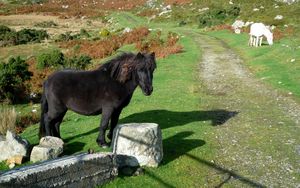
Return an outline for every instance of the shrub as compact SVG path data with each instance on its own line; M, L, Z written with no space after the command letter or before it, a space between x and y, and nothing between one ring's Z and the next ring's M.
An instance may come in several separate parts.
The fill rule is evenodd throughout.
M45 21L38 23L33 26L38 27L47 28L52 27L56 27L57 25L55 22L51 21Z
M74 36L70 34L72 33L70 32L65 32L67 33L63 33L58 36L58 39L54 40L57 42L69 41L74 39Z
M1 106L0 111L0 135L5 135L8 129L9 130L12 132L15 132L15 130L17 114L14 108L8 108Z
M38 69L51 68L64 67L65 58L64 57L63 53L56 49L48 53L44 53L38 56L37 59L37 67Z
M205 27L209 27L215 25L223 24L224 23L226 19L233 19L239 16L240 10L240 8L239 7L231 7L227 9L219 8L217 8L209 11L199 16L199 26L200 28Z
M83 70L87 68L86 67L90 64L91 64L91 62L92 58L86 55L83 55L79 56L75 56L68 59L67 60L65 64L65 67L70 68L79 69Z
M102 29L99 33L100 36L102 37L106 37L111 35L110 31L106 29Z
M12 31L9 27L2 25L0 25L0 35L5 34Z
M24 81L29 80L32 75L32 74L28 69L28 64L25 63L25 60L22 60L19 56L16 58L10 58L7 63L0 63L0 100L8 100L8 102L17 102L24 97L24 93L26 90L26 88L24 84Z
M90 35L85 29L81 29L80 31L80 35L81 37L85 37L89 38L90 36Z
M45 30L26 29L23 29L18 32L17 31L18 40L17 44L25 44L31 42L40 42L46 38L50 37L49 36Z
M56 49L56 50L51 51L50 53L44 53L38 56L37 59L37 64L36 64L38 69L53 68L55 69L60 68L66 68L81 69L85 69L91 62L92 58L86 55L74 56L75 57L66 58L62 52Z
M89 38L90 36L88 32L84 29L81 29L79 34L76 34L72 35L71 32L67 32L59 35L58 38L54 41L59 42L65 42L77 39L80 39L82 37Z
M46 38L50 37L49 36L46 31L42 30L28 29L23 29L17 32L5 26L1 25L0 28L0 42L1 40L0 46L16 45L21 44L25 44L31 42L40 42Z

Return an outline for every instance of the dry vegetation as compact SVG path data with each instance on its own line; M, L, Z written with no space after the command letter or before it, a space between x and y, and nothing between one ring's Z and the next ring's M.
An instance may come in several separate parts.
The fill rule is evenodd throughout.
M51 36L54 36L60 34L67 33L65 32L79 33L80 29L84 28L85 30L90 31L98 31L99 29L104 27L105 25L106 24L102 23L101 19L78 19L74 18L66 19L61 19L57 16L43 15L33 14L23 15L20 14L16 15L0 16L0 23L18 31L19 30L26 28L37 29L47 29L47 33ZM37 27L38 23L48 22L51 21L56 24L57 24L57 26L45 28Z
M17 114L14 108L6 108L2 106L1 105L0 112L0 133L1 135L5 135L8 129L9 130L15 133L15 130Z
M192 0L164 0L165 4L176 5L182 5L190 3L192 3Z
M14 9L10 10L9 14L22 14L35 13L39 12L40 13L44 13L50 15L60 16L62 18L68 18L73 17L80 18L84 16L89 17L101 16L105 14L103 13L108 10L129 10L142 5L147 1L143 0L134 0L136 1L128 0L115 0L109 1L103 0L99 1L91 0L80 0L76 1L72 0L67 0L63 1L57 0L51 0L46 3L42 4L37 4L24 6Z
M105 39L96 41L80 40L75 40L67 42L61 42L59 47L69 49L72 51L69 53L73 53L72 50L74 46L78 46L79 47L76 52L78 54L84 54L97 59L106 57L110 55L115 51L122 46L126 44L130 44L135 43L142 40L150 33L148 29L144 27L140 27L133 30L131 32L125 33L121 35L116 35L110 36Z
M118 49L124 45L129 44L136 44L136 48L141 51L146 52L155 52L158 59L159 58L163 58L171 54L178 53L182 51L182 46L178 45L177 42L180 38L174 33L170 33L165 41L161 39L161 33L159 32L153 36L149 37L150 31L145 27L142 27L131 30L133 31L129 32L120 35L116 35L108 36L107 38L95 41L87 40L75 40L64 42L59 42L59 47L65 49L65 55L70 57L76 55L87 55L95 59L100 59L105 58L111 55ZM29 65L29 71L33 73L33 75L28 83L30 86L30 91L37 94L41 93L43 81L48 76L55 70L48 68L42 70L36 69L36 58L31 58L26 61Z
M181 52L183 48L182 46L177 44L178 39L179 41L179 37L177 34L173 33L169 33L167 39L165 43L162 39L161 41L161 32L158 32L156 35L148 40L144 41L140 41L136 44L136 48L140 50L140 51L151 52L155 52L156 56L159 58L163 58L171 54L173 54Z

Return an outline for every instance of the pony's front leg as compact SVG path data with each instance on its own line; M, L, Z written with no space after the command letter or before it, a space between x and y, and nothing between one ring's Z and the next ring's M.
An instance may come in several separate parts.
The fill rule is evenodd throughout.
M110 140L112 140L113 132L113 131L117 124L119 119L120 114L122 110L123 109L116 109L112 114L111 118L110 129L110 130L107 136Z
M97 140L96 140L99 146L105 148L107 148L109 146L105 139L105 133L108 127L109 121L111 117L112 113L113 110L111 109L104 109L102 113L102 117L99 129L99 134Z

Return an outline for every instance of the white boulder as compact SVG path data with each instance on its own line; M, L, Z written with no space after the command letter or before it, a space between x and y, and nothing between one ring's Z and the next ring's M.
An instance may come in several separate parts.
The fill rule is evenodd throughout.
M28 152L30 145L28 141L15 134L10 131L7 131L6 138L4 139L2 138L0 142L0 162L11 158L15 156L24 156L24 157L28 156Z
M126 124L119 125L115 128L113 138L112 144L113 148L113 153L117 155L117 162L120 167L125 166L140 166L157 167L161 161L163 157L162 136L160 128L158 124L152 123L132 123Z
M239 28L241 28L245 26L245 22L241 20L236 20L232 25L232 26L234 29Z
M277 15L273 18L276 20L282 20L283 18L283 16L281 15Z

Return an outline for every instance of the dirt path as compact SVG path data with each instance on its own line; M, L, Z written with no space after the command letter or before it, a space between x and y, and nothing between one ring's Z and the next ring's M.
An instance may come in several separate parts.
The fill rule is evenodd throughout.
M289 97L280 95L277 91L268 87L255 78L242 64L242 59L231 50L221 41L205 35L193 34L197 43L202 50L202 60L200 63L199 74L203 89L209 97L207 103L208 108L213 109L222 109L239 113L221 126L216 127L215 136L219 143L218 154L213 162L218 165L227 170L221 170L209 178L213 179L216 178L224 180L216 187L225 185L231 187L300 187L300 179L299 175L300 169L300 141L299 137L300 129L300 106Z

